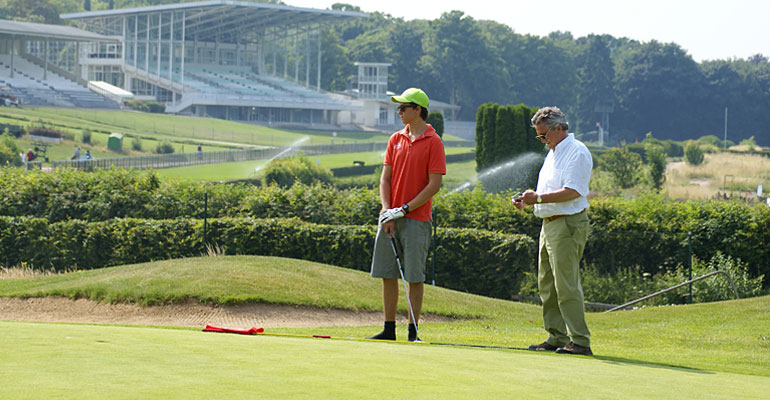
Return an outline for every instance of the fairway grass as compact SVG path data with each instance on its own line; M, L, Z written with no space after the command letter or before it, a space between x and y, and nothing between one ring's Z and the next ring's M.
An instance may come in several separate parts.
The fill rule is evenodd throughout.
M232 335L160 328L0 322L4 337L0 344L0 385L3 399L53 398L80 399L260 398L265 399L379 399L388 398L443 399L612 399L757 399L765 397L770 378L674 367L656 364L632 363L610 358L565 356L521 351L471 349L415 344L402 344Z

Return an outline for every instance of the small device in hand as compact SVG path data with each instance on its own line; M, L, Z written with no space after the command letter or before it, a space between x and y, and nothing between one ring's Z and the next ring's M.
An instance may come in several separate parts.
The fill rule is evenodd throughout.
M511 201L515 203L518 200L515 200L523 194L524 193L520 191L511 196Z

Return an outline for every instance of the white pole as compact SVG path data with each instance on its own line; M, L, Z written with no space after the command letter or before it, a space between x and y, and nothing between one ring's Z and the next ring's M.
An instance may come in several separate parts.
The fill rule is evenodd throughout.
M600 124L599 129L599 145L600 147L604 145L603 139L604 135L604 131L602 126Z
M725 120L724 135L724 147L726 150L727 144L727 125L728 109L729 108L725 107L725 115L724 122Z

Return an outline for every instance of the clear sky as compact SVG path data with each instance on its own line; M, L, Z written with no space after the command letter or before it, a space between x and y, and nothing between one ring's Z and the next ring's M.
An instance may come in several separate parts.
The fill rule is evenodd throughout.
M770 57L770 0L594 0L439 0L283 0L286 4L294 6L325 9L336 3L345 3L361 7L364 12L380 11L406 20L438 18L445 11L460 10L475 19L492 20L508 25L517 33L544 36L553 31L570 31L576 38L592 33L609 34L615 37L626 37L643 42L653 41L677 43L698 62L711 59L745 58L758 53Z

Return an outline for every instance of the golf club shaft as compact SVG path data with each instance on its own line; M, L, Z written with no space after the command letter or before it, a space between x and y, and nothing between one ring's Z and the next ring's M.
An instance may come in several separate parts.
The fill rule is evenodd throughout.
M396 245L396 239L391 235L391 245L396 259L404 286L406 294L406 297L408 304L412 322L415 326L415 330L417 330L417 323L412 305L408 288L400 258Z

